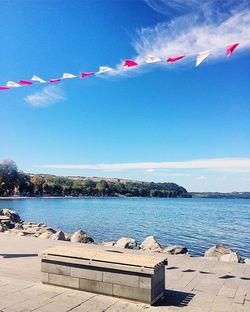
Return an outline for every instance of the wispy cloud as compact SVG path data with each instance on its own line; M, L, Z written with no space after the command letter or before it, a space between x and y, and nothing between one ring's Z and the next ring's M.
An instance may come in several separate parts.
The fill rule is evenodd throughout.
M146 162L124 163L100 164L52 164L36 165L35 167L43 168L60 169L79 169L102 170L137 170L144 169L142 170L165 169L200 169L236 171L239 170L250 170L250 158L221 158L219 159L210 159L196 160L177 162Z
M220 48L236 42L240 42L239 51L250 47L250 12L249 1L233 1L229 0L225 1L221 1L211 0L207 1L193 0L189 1L179 0L145 0L153 9L163 14L167 15L175 10L183 14L178 17L156 25L154 27L142 28L138 30L138 37L134 42L134 46L138 54L137 60L144 58L148 55L156 55L160 57L165 58L172 56L185 54L190 55L196 54L205 50L212 49L217 50L213 57L218 57L225 56L225 49Z
M65 100L65 97L63 92L60 86L55 86L51 85L46 87L41 91L36 92L25 97L24 100L33 106L39 107L46 106L56 103L60 101Z
M202 176L198 176L197 179L197 180L202 181L207 180L207 176L201 175Z
M165 60L169 57L181 55L187 55L181 62L182 65L191 61L201 52L212 49L212 53L207 60L226 60L226 46L235 43L241 43L237 49L237 53L250 48L250 2L247 0L236 1L232 0L188 0L144 0L153 10L166 16L166 21L153 26L137 29L132 44L136 52L133 59L140 64L144 64L146 58L151 55L159 57ZM129 77L138 75L151 70L156 66L168 69L174 68L180 64L178 62L170 65L164 61L150 66L137 66L129 68L122 68L123 60L111 70L104 75L99 75L100 78L108 79ZM170 20L170 16L176 16Z

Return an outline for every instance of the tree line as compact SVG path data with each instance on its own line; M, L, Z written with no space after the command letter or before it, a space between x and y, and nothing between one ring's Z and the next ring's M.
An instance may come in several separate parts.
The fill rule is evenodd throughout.
M81 196L105 197L112 196L117 197L121 196L132 197L192 197L186 190L186 189L174 183L135 182L112 182L104 180L96 181L89 179L72 178L52 175L32 174L28 174L18 170L16 163L12 160L5 160L0 163L0 196L11 196L15 195L24 196L72 196L76 197Z

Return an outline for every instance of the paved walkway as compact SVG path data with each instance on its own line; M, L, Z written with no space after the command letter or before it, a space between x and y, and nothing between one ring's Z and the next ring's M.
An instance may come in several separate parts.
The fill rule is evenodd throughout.
M182 256L169 256L169 263L166 273L166 297L160 301L158 306L154 307L144 304L100 295L41 284L40 279L40 259L37 254L43 249L59 245L67 245L67 242L54 241L15 236L8 234L0 233L0 311L9 312L26 312L30 311L43 312L62 312L66 311L79 312L99 312L103 311L112 312L122 311L127 312L141 311L156 312L174 311L207 312L237 312L250 311L250 266L243 264L230 264L196 257Z

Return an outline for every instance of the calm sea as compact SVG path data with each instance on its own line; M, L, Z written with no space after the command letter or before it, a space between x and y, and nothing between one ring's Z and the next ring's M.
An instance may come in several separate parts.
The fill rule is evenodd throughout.
M50 227L72 233L78 229L86 230L96 241L105 241L116 240L124 236L134 237L139 243L148 235L154 235L160 242L164 246L176 244L185 245L192 255L201 255L210 246L217 243L223 243L238 252L244 257L250 258L250 241L249 237L250 225L250 199L174 199L136 198L68 199L56 199L30 199L0 200L0 208L10 208L16 210L23 219L35 222L43 222Z

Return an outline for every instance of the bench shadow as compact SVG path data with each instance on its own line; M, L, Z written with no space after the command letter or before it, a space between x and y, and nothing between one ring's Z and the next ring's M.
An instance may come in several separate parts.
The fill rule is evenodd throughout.
M0 256L2 256L4 258L15 258L30 257L35 257L39 255L37 254L0 254Z
M222 276L218 277L221 279L228 279L235 278L235 276L231 275L227 275L229 274Z
M195 295L196 294L191 293L183 292L172 290L165 290L164 295L155 305L158 306L169 306L180 307L184 307L188 306L188 305Z
M168 270L180 269L178 268L180 267L173 266L165 268Z

